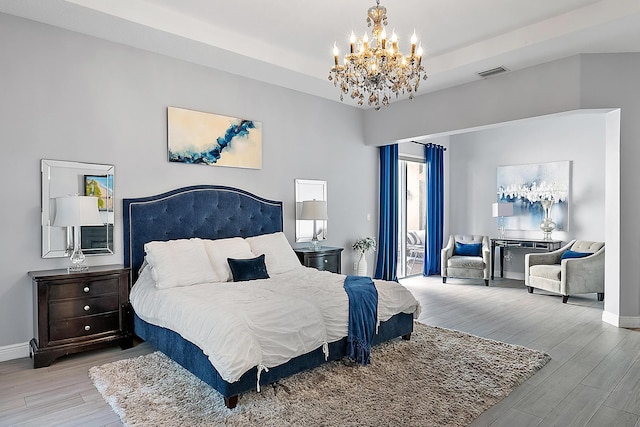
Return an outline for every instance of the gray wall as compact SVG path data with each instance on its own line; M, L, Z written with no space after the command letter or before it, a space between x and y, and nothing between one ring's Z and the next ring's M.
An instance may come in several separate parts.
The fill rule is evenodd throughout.
M605 156L606 168L605 239L607 247L604 319L610 323L626 326L640 326L640 278L636 267L640 254L640 229L636 218L640 203L635 188L640 180L640 170L637 166L640 150L640 85L636 74L640 67L640 53L579 55L496 77L417 97L413 100L394 104L381 112L365 111L365 139L367 144L378 145L428 135L451 132L515 120L581 109L604 109L610 111L605 118ZM387 123L397 123L393 127Z
M378 159L377 149L364 144L362 111L341 104L169 58L6 15L0 14L0 135L3 151L0 161L1 194L3 202L1 221L6 230L1 240L0 275L0 349L26 343L32 336L32 293L27 271L63 267L68 264L66 259L41 259L40 254L40 164L41 158L109 164L115 165L116 218L121 216L121 198L155 194L186 185L203 184L221 184L239 187L265 197L284 201L285 232L290 242L294 242L294 178L328 180L329 232L327 244L344 247L343 272L351 272L354 255L349 245L357 238L377 234L377 193ZM263 122L263 169L256 170L176 164L167 162L166 121L167 105L257 120ZM88 257L89 264L122 263L122 225L119 221L115 230L116 252L113 256Z
M636 163L640 153L640 86L635 78L640 65L640 54L578 56L400 102L380 111L362 111L311 96L33 22L0 14L0 136L4 154L0 159L1 192L3 207L0 219L6 230L0 244L0 349L26 343L32 337L31 288L26 271L66 266L66 260L40 258L40 186L39 167L41 158L112 164L116 167L117 216L121 215L121 199L157 193L181 186L197 184L230 184L285 203L285 233L293 242L294 178L328 180L330 231L328 245L344 246L343 272L350 272L354 257L348 246L358 237L377 234L377 151L373 146L410 138L583 108L621 108L620 185L620 228L625 231L610 238L611 226L604 226L608 249L619 270L611 269L619 294L605 297L605 310L633 323L640 320L640 281L635 266L640 256L640 229L635 218L640 202L634 191L640 176ZM263 121L263 170L252 170L171 164L166 161L166 106L175 106ZM122 231L120 223L116 230L116 255L89 258L91 264L122 263ZM617 189L614 169L612 178L607 174L607 201ZM616 147L607 146L607 159L615 158ZM606 222L612 213L605 209ZM448 194L455 190L446 185Z
M571 160L571 190L568 232L553 232L553 238L567 241L574 238L588 240L605 241L605 179L604 156L605 152L604 129L604 116L601 112L570 115L559 115L510 123L488 129L459 134L450 137L449 164L449 185L453 190L450 194L447 213L451 232L455 234L477 234L497 236L497 219L491 217L491 203L496 202L496 170L498 166ZM505 277L524 279L524 251L510 249L505 259ZM508 231L504 234L511 236L542 238L542 231Z

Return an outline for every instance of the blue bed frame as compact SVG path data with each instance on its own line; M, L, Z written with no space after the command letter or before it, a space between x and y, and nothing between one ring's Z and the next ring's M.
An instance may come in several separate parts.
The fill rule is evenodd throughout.
M124 249L124 263L131 268L133 281L137 280L137 273L144 260L144 244L148 242L197 237L205 239L217 239L235 237L247 237L283 231L282 202L264 199L243 190L225 186L202 185L182 188L150 197L123 199ZM173 331L147 323L134 314L134 330L136 335L149 343L221 393L228 409L236 406L240 394L256 388L257 368L247 371L237 382L229 383L222 379L201 349ZM322 347L260 374L260 385L269 384L296 373L313 368L325 362ZM374 340L374 345L400 336L408 340L413 329L413 319L411 314L400 313L380 325L379 331ZM346 338L329 344L329 360L337 360L346 354Z

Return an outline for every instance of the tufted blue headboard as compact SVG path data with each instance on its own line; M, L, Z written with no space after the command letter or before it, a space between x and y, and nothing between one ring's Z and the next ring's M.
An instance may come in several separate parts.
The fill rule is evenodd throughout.
M282 202L268 200L254 195L246 191L226 186L201 185L177 189L158 195L141 198L123 199L124 253L124 265L131 267L134 281L144 258L144 244L151 241L161 241L197 237L205 239L217 239L235 237L247 237L283 231Z

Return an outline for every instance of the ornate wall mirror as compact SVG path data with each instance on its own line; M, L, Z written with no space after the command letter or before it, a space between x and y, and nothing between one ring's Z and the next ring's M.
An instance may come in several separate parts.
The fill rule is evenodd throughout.
M41 174L42 182L41 186L42 242L42 258L68 257L71 249L73 238L70 227L57 227L53 226L56 210L56 197L72 195L84 195L97 197L99 213L103 226L81 226L81 245L83 253L87 255L113 254L114 248L113 238L114 218L114 166L96 164L42 159L41 164Z
M315 180L295 179L296 222L296 242L306 242L311 241L314 233L314 223L315 221L318 240L325 240L327 235L327 220L320 220L316 221L308 220L301 220L302 208L303 202L312 200L323 201L327 202L327 181Z

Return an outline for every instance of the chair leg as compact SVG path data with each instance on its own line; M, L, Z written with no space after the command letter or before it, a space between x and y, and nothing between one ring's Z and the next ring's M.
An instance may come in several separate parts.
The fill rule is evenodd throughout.
M603 301L604 297L604 293L597 293L597 300L599 301Z
M485 282L485 286L489 286L489 281L490 280L486 279L483 281Z
M530 286L527 286L527 290L529 294L530 292L532 295L534 288Z
M562 298L562 303L567 303L569 296L570 295L563 295Z
M412 252L414 251L410 251L408 255L407 269L408 268L409 269L409 273L407 274L412 274L413 268L415 264L415 259L416 261L415 254Z
M443 276L442 279L442 283L446 283L446 278L447 280L446 276Z

